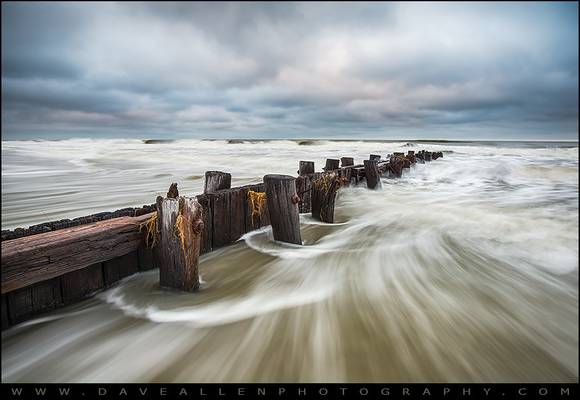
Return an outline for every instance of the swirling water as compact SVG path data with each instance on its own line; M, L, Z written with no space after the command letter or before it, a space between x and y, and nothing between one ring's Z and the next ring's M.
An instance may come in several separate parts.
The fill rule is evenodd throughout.
M258 182L265 173L296 173L298 160L314 160L320 169L326 157L354 156L356 162L371 154L424 148L444 152L444 158L406 170L401 179L383 179L383 190L371 191L362 186L340 190L337 200L335 224L321 224L301 214L302 247L275 243L268 228L249 233L237 243L200 257L202 288L197 294L177 293L158 289L158 270L133 275L94 298L46 315L2 332L2 381L107 382L449 382L578 381L578 143L434 143L317 141L300 145L295 141L236 142L188 140L148 144L135 140L67 140L31 142L2 142L2 229L154 202L155 195L164 193L171 182L178 181L182 194L200 193L205 169L231 171L234 185Z

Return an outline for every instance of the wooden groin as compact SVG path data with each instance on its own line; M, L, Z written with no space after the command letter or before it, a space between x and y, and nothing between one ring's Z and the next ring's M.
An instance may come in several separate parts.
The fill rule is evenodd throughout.
M324 222L333 222L335 197L341 187L366 182L380 183L379 176L398 177L404 166L440 158L444 154L421 151L416 153L386 155L385 159L378 155L372 155L362 164L355 164L352 157L327 160L322 172L314 172L314 162L302 160L299 164L298 177L280 176L265 176L265 182L231 188L231 175L218 171L207 171L206 176L205 192L187 200L193 213L200 212L185 219L191 224L195 221L195 231L186 231L185 256L165 270L162 261L168 259L159 248L173 246L177 249L178 243L160 240L155 248L151 250L151 223L157 216L157 210L165 203L163 198L152 205L43 224L12 231L2 231L1 280L1 301L2 329L22 322L44 312L77 302L113 285L127 276L158 267L165 276L163 286L181 290L197 290L197 256L233 243L246 233L270 225L271 218L275 218L274 237L282 241L301 245L298 213L312 212L313 217ZM172 185L166 197L178 200L177 187ZM372 173L364 168L372 164ZM173 234L174 225L167 228ZM198 243L191 248L192 239ZM172 224L176 223L174 215Z

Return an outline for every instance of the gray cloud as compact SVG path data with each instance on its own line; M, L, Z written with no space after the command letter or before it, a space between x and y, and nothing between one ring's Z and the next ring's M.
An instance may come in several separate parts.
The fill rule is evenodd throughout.
M430 137L578 138L578 7L576 3L201 3L2 3L2 129L4 138L61 137L80 135L110 136L247 137L317 136Z

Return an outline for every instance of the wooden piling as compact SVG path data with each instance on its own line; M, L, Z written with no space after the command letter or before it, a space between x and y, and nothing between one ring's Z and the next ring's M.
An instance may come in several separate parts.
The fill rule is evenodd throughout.
M343 157L340 159L341 163L341 167L353 166L354 164L354 158L352 157Z
M267 205L274 238L275 240L295 244L302 244L300 232L299 210L298 207L299 198L296 192L295 178L287 175L267 175L262 179L264 180Z
M82 300L132 274L160 267L160 286L192 291L198 287L197 259L199 254L208 252L236 241L245 233L272 223L275 240L297 244L301 243L298 211L311 212L314 218L330 223L334 222L334 206L337 189L352 180L356 182L366 177L368 188L381 187L379 175L388 172L390 176L400 177L403 169L415 163L422 163L443 157L443 152L420 151L395 152L382 161L378 155L373 155L362 165L354 165L353 157L343 157L339 160L328 159L323 172L314 173L314 162L300 161L299 177L267 175L263 183L231 188L231 174L212 170L206 173L205 193L197 196L197 200L180 197L176 184L172 184L165 198L159 197L157 204L149 205L34 225L26 229L18 228L12 231L2 231L2 329L26 320L40 313ZM161 230L153 249L149 247L151 238L146 233Z
M200 241L203 225L202 208L196 198L177 197L173 198L163 198L159 196L156 201L158 217L158 223L160 234L160 241L158 247L159 256L160 286L185 291L195 291L199 288L198 259L200 251Z
M339 169L339 164L340 160L336 159L326 159L326 164L324 170L326 171L330 171L334 170Z
M424 164L425 163L424 152L426 151L422 150L415 154L417 164L418 163Z
M309 174L301 175L296 178L296 192L300 199L298 204L300 213L304 213L311 212L311 205L312 183L321 173L315 173L313 174Z
M314 162L310 161L301 161L300 160L299 165L298 175L313 174L315 171L315 166Z
M369 160L379 161L381 158L381 156L380 155L372 154L369 156Z
M323 222L332 223L334 222L334 216L335 200L338 189L341 187L344 179L340 173L334 172L322 173L312 184L312 217Z
M441 158L443 157L443 153L441 152L433 152L432 155L432 160L438 160L436 159Z
M381 187L380 176L376 160L364 160L364 170L367 183L367 187L370 189L377 189Z
M400 156L396 155L398 156L393 155L390 159L389 166L390 175L394 177L400 178L402 175L402 170L404 166L404 158Z
M219 171L205 171L205 178L204 193L209 193L214 192L220 190L227 189L231 188L231 174Z

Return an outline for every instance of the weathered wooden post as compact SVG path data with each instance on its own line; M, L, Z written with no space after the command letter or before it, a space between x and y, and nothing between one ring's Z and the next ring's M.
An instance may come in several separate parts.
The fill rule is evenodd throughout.
M369 160L380 161L381 157L380 155L371 154L369 158Z
M227 189L231 188L231 174L219 171L205 171L205 180L204 193L209 193L214 192L220 190Z
M267 205L274 238L275 240L295 244L302 244L300 232L299 210L298 207L299 198L296 192L295 178L287 175L267 175L262 179L264 180Z
M399 178L402 176L402 170L404 166L404 162L402 157L393 155L390 159L389 165L389 169L393 176Z
M323 222L332 223L334 222L334 214L335 200L337 192L342 185L344 178L338 172L328 172L322 174L312 182L312 217Z
M300 160L299 165L298 175L313 174L315 171L315 166L314 162L310 161L301 161Z
M341 157L340 162L341 160L341 167L352 166L354 165L354 158L352 157Z
M203 226L202 208L196 198L190 198L179 196L176 184L172 184L166 198L158 196L156 201L157 211L157 221L160 239L157 249L160 274L160 286L185 291L196 291L199 287L198 260L200 249L200 239Z
M327 158L326 163L324 170L326 171L330 171L334 170L339 169L339 164L340 160L336 159L328 159Z
M409 150L406 157L412 164L415 164L416 162L415 152L410 150Z
M425 151L424 154L424 160L427 161L432 161L432 153L427 151Z
M424 156L424 150L422 150L415 154L416 158L416 162L423 164L425 163Z
M376 160L364 160L364 167L365 175L367 183L367 187L370 189L381 188L380 176Z

